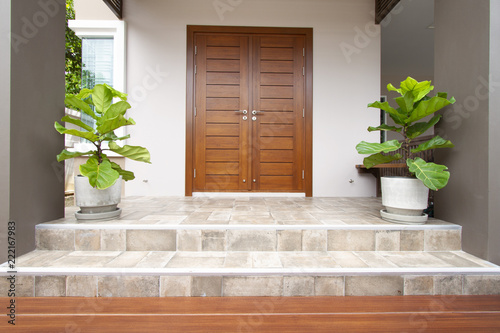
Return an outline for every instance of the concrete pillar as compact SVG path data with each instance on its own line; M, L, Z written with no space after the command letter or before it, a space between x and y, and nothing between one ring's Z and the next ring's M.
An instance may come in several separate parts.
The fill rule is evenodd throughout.
M0 249L0 262L6 260L7 246L4 242L8 221L16 221L16 252L18 256L35 248L35 225L64 216L64 170L56 161L56 155L64 148L64 138L54 130L53 123L64 115L65 0L0 0L0 30L12 38L0 38L0 65L2 69L0 88L2 95L1 147L2 159L2 170L0 181L2 201L0 208L2 249Z
M436 161L448 166L451 172L450 185L436 193L436 217L463 225L463 247L465 251L500 264L500 248L498 240L500 223L499 180L500 175L496 171L500 158L498 143L499 132L498 121L498 101L500 97L500 75L498 61L498 40L500 32L498 28L499 1L481 0L435 0L435 81L436 91L445 91L456 98L457 103L447 108L436 132L456 145L452 150L436 150Z

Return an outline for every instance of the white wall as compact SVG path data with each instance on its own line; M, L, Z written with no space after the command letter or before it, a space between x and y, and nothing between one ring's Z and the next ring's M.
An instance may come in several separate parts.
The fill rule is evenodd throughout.
M82 19L103 20L119 20L116 16L102 0L75 0L74 3L76 18L78 20Z
M126 185L126 195L183 195L185 178L186 58L186 25L312 27L314 31L313 168L313 196L375 196L375 178L368 174L360 176L354 166L363 160L355 151L355 146L361 139L377 140L378 133L369 134L365 129L370 125L377 125L379 111L365 107L368 103L378 100L380 91L380 28L374 25L373 10L373 0L192 0L126 0L124 10L124 17L127 23L127 88L134 108L130 115L135 119L138 125L129 129L132 136L130 143L144 145L150 149L152 157L152 166L131 162L126 166L135 172L137 179ZM215 8L222 3L225 7Z

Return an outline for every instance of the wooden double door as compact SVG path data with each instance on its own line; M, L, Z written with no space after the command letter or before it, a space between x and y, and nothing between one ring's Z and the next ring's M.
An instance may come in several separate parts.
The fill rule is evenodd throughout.
M202 32L193 34L194 54L193 62L194 66L193 172L193 191L253 191L276 192L305 192L306 147L306 37L301 35L245 33L219 33Z

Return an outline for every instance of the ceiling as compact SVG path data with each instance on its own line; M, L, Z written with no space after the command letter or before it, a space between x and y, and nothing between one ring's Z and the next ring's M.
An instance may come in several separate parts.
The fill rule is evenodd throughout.
M433 26L434 20L434 0L401 0L400 4L381 22L382 56L382 77L404 76L404 78L409 75L418 78L427 77L432 80L434 73L434 29L430 29L429 26Z

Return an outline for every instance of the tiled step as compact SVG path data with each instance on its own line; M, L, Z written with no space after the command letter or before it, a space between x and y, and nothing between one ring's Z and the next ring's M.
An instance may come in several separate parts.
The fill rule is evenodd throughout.
M273 224L251 225L240 224L236 225L191 225L187 224L177 225L124 222L120 221L94 223L47 223L36 226L37 250L89 251L259 251L456 251L461 250L461 227L441 221L435 220L423 226L409 226L393 224L309 225L279 225Z
M200 252L99 251L34 251L18 259L16 280L17 296L153 297L176 296L333 296L408 295L449 295L500 294L500 268L461 251L433 252L334 251L329 252ZM8 291L8 280L0 279L0 294ZM1 275L7 274L8 268L4 265L0 270Z

